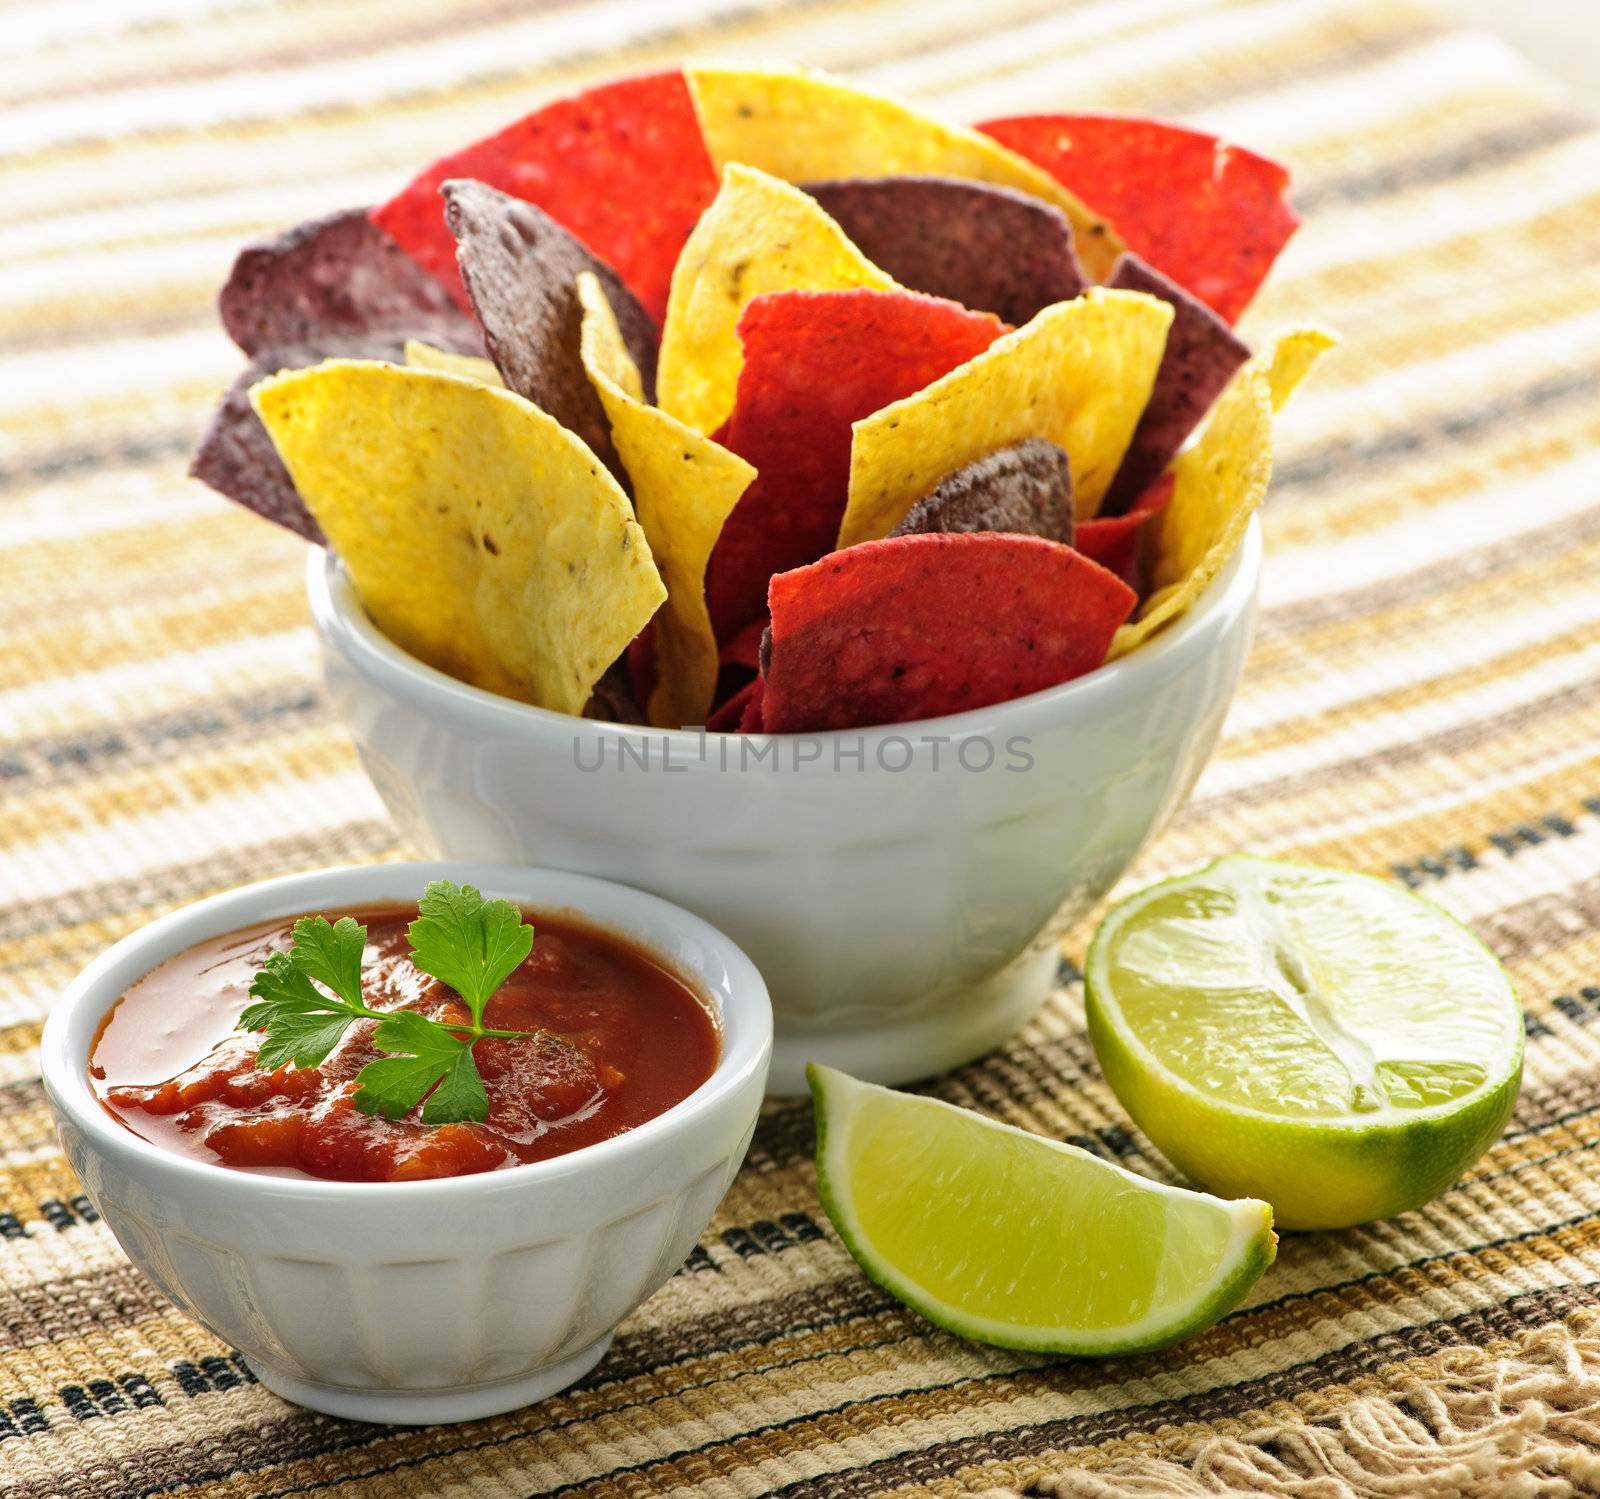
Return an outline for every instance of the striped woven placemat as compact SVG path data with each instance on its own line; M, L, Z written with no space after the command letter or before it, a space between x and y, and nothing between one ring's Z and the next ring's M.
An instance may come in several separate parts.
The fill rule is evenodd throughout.
M1600 1489L1600 1046L1600 674L1600 143L1571 106L1498 47L1394 0L609 0L531 5L513 0L11 0L0 25L0 203L0 1139L0 1491L21 1499L167 1494L405 1496L1028 1494L1551 1495ZM100 946L175 904L240 881L318 864L405 855L320 691L300 586L302 546L184 479L185 452L238 358L213 321L212 292L243 237L388 192L419 162L587 79L692 55L788 59L830 66L966 118L1057 106L1150 109L1215 127L1294 163L1307 222L1247 322L1247 334L1307 315L1342 328L1347 345L1293 405L1265 526L1269 549L1260 637L1223 746L1187 809L1133 875L1141 881L1236 847L1350 865L1419 886L1472 924L1509 964L1530 1011L1526 1089L1509 1134L1457 1186L1420 1212L1346 1233L1292 1236L1244 1310L1175 1351L1116 1363L1049 1362L968 1345L932 1330L862 1279L819 1214L806 1109L773 1110L704 1243L580 1387L539 1407L475 1425L400 1432L327 1420L280 1403L131 1270L67 1171L51 1136L33 1050L53 993ZM1170 1177L1100 1082L1085 1042L1076 972L1066 963L1059 993L1013 1045L938 1085L941 1095Z

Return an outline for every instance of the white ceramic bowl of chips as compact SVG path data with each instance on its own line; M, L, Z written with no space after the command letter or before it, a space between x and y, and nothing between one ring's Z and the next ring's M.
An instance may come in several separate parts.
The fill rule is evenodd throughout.
M1188 795L1217 739L1249 647L1261 562L1259 527L1254 522L1234 557L1181 620L1146 645L1076 681L987 709L881 729L781 736L704 735L606 724L541 710L469 686L425 665L393 645L368 619L335 557L314 549L307 583L331 695L386 806L416 848L451 858L552 866L638 886L686 907L728 933L758 964L771 992L777 1025L771 1091L800 1092L808 1059L895 1085L981 1056L1029 1019L1053 983L1060 935L1102 898Z

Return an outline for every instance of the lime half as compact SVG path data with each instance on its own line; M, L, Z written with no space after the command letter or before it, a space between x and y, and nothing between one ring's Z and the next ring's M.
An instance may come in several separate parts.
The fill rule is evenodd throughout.
M1337 1228L1414 1208L1441 1192L1500 1135L1515 1102L1521 1078L1524 1023L1511 983L1497 960L1469 931L1432 904L1383 879L1235 855L1141 892L1116 907L1100 924L1086 962L1088 1028L1103 1071L1120 1101L1152 1141L1192 1180L1216 1193L1265 1197L1280 1228Z
M1262 1201L1226 1201L1142 1178L1088 1153L926 1097L897 1093L814 1064L807 1070L817 1111L819 1188L828 1216L869 1278L935 1323L965 1337L1010 1348L1083 1355L1127 1353L1167 1346L1212 1324L1233 1308L1272 1262L1276 1245L1270 1208Z

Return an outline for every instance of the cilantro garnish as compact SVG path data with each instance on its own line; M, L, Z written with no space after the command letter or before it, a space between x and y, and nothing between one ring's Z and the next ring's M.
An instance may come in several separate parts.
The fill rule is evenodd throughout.
M408 928L412 964L454 989L470 1013L469 1024L442 1023L412 1010L378 1011L363 1003L360 973L367 929L348 915L331 924L321 915L296 921L290 950L273 954L256 975L248 991L255 1001L240 1016L244 1028L265 1032L256 1065L270 1072L290 1062L303 1069L321 1065L352 1023L366 1019L378 1021L372 1044L388 1054L366 1065L356 1077L355 1108L397 1120L422 1102L422 1120L429 1124L484 1120L488 1111L488 1098L472 1052L481 1038L534 1036L541 1032L486 1027L482 1019L490 997L529 955L535 931L509 901L485 899L477 888L434 880L419 901L419 916Z

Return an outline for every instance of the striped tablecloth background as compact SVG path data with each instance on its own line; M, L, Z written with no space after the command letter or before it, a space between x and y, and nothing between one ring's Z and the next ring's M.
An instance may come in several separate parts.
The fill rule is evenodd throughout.
M8 0L0 14L0 1040L0 1492L22 1499L152 1494L413 1496L1022 1494L1548 1495L1600 1490L1600 934L1600 145L1587 120L1498 46L1395 0L598 0L537 5L507 0ZM862 1280L819 1214L806 1109L774 1110L705 1242L580 1388L531 1410L466 1427L395 1431L337 1422L280 1404L131 1270L62 1163L43 1105L34 1047L53 993L99 947L175 904L237 882L317 864L405 855L322 695L301 590L302 546L184 478L185 455L210 402L240 362L213 321L212 295L241 239L390 191L417 164L576 84L689 55L803 60L915 96L959 119L1053 107L1149 109L1211 126L1293 162L1307 223L1247 321L1247 333L1308 315L1342 328L1347 342L1293 405L1265 526L1269 550L1260 638L1221 749L1188 808L1134 874L1141 881L1236 847L1392 873L1467 919L1509 963L1530 1011L1526 1089L1509 1134L1452 1190L1420 1212L1346 1233L1292 1236L1244 1310L1175 1352L1118 1363L1051 1363L972 1346L933 1331ZM1050 1009L1013 1046L939 1084L942 1095L1169 1176L1097 1078L1070 963Z

